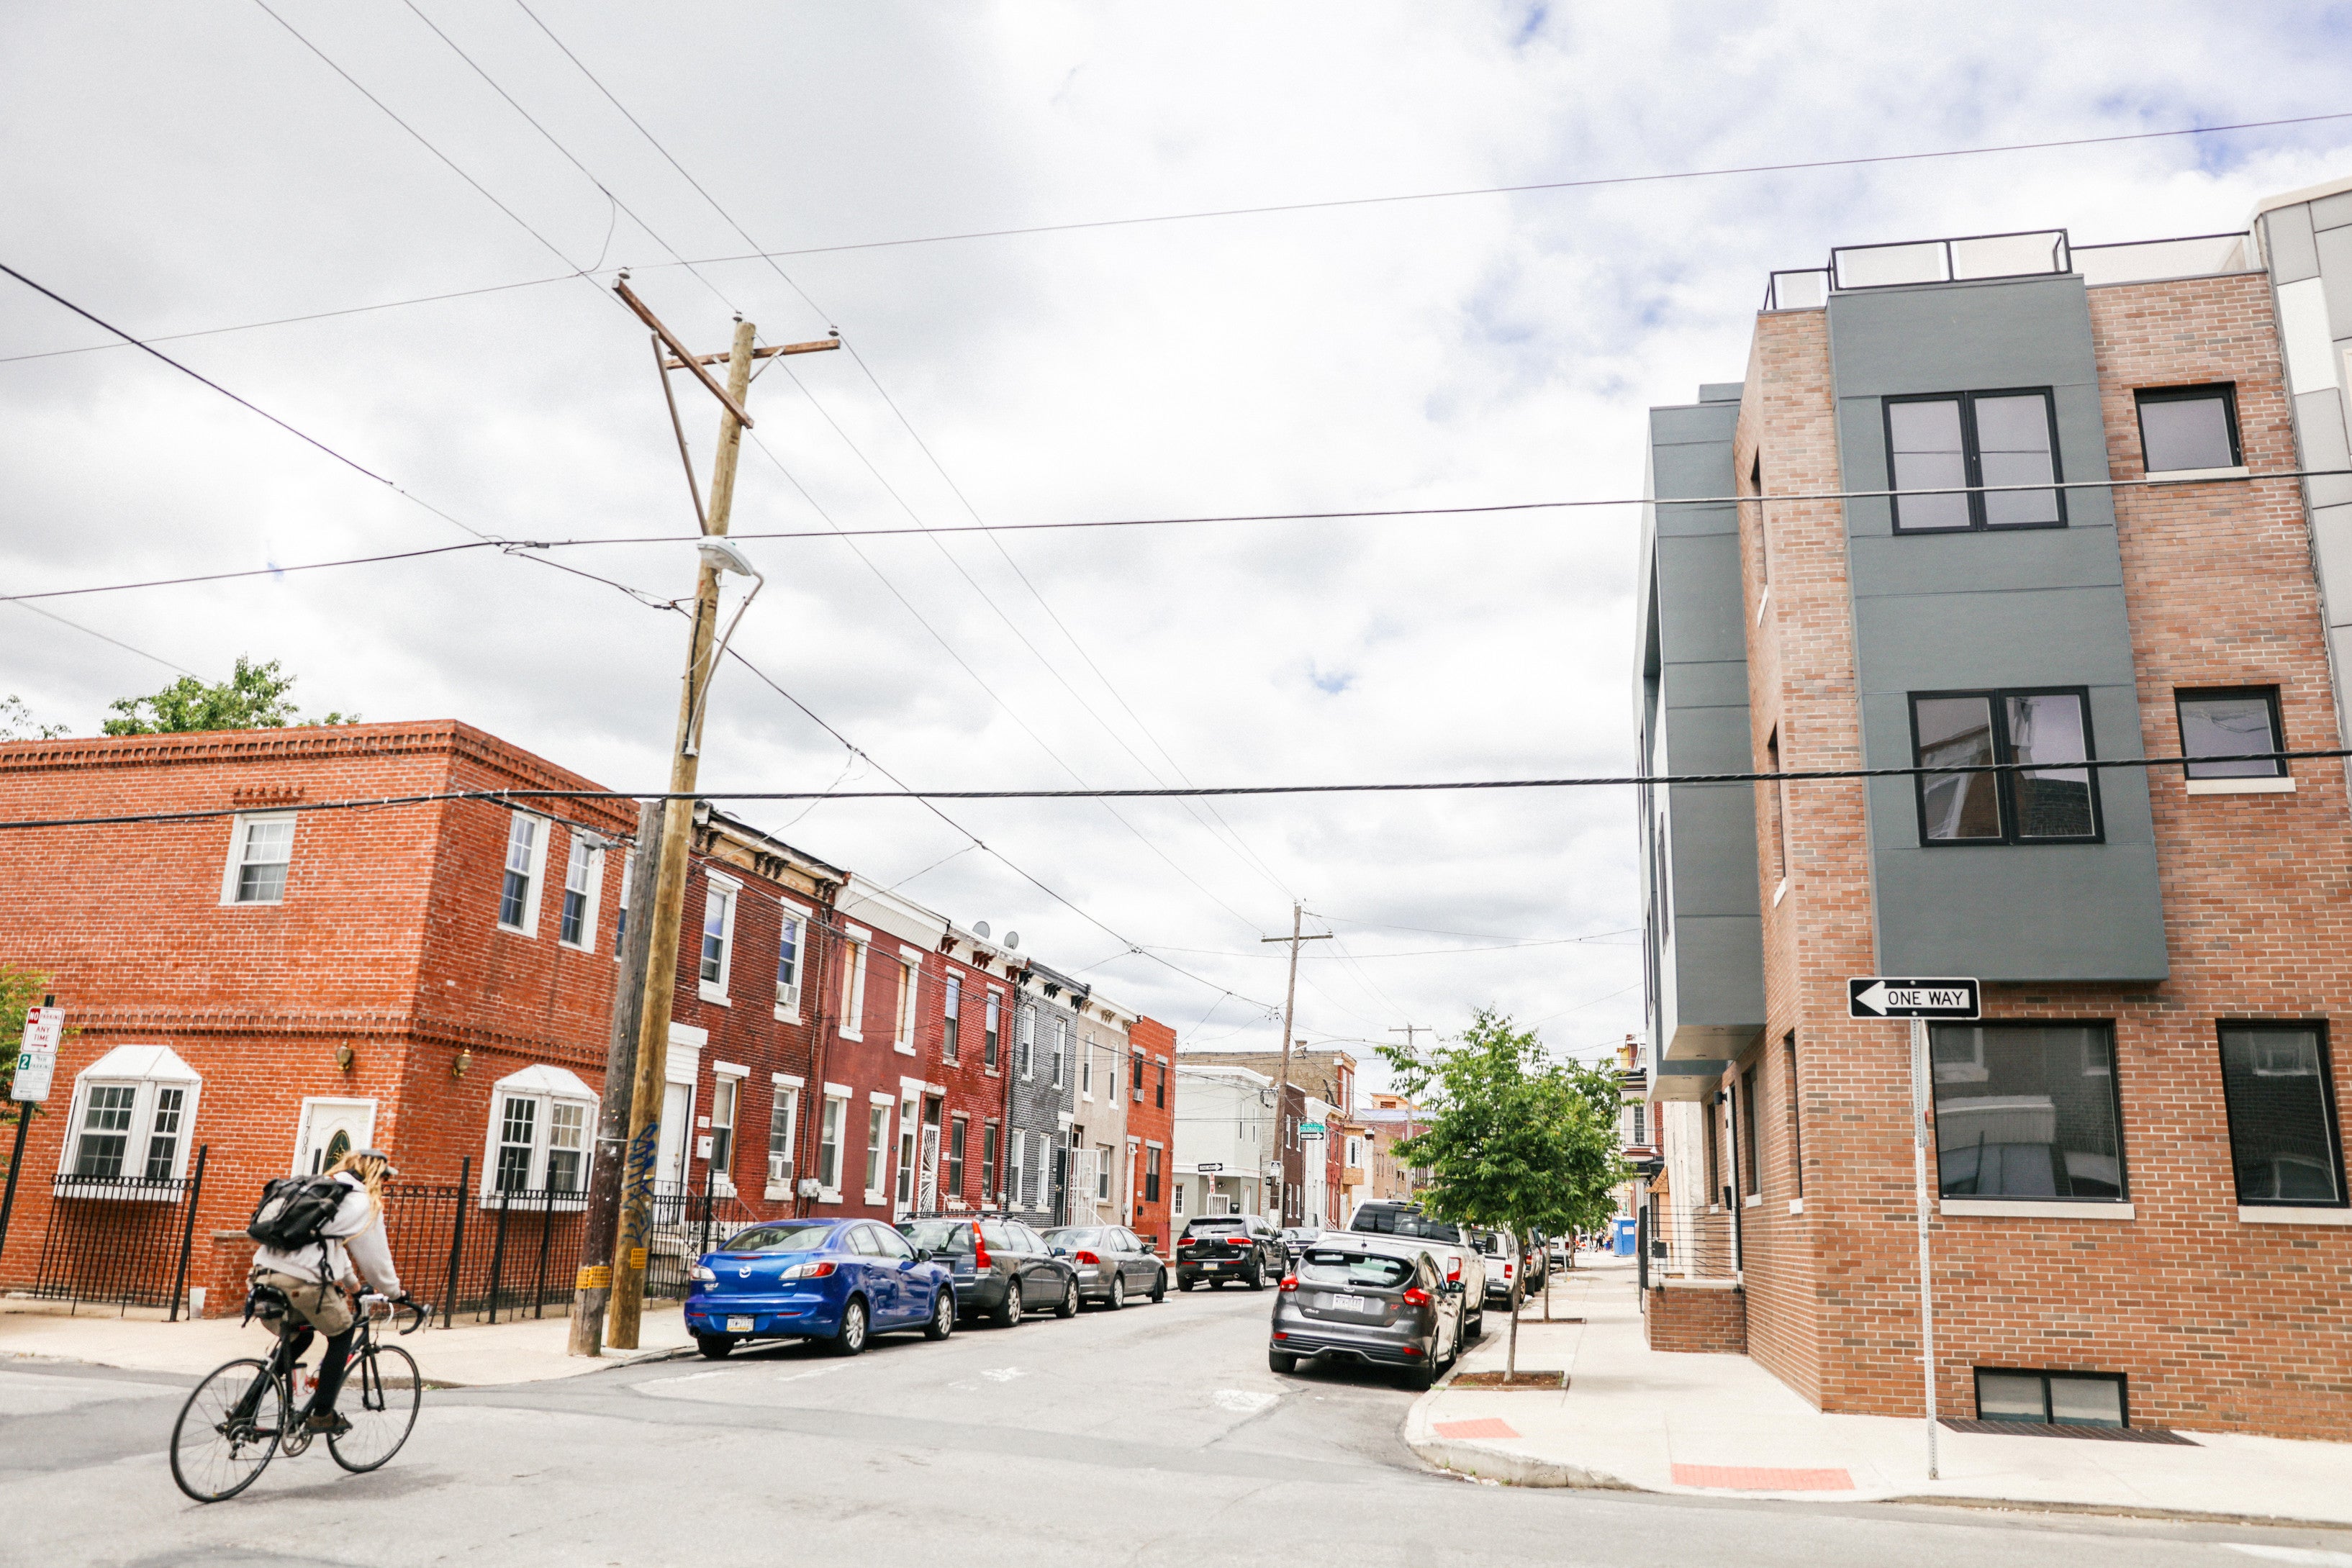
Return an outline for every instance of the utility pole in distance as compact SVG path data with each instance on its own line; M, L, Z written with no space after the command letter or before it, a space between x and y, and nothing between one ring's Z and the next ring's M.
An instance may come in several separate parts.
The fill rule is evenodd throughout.
M700 733L712 676L719 575L730 547L703 546L698 567L692 628L674 745L669 795L664 805L653 897L643 913L648 943L632 1081L621 1207L613 1262L606 1343L618 1350L638 1347L654 1183L660 1143L660 1123L680 926L695 814ZM668 369L688 369L723 405L703 534L708 538L724 538L730 517L742 431L753 423L744 407L755 350L753 324L737 319L723 389L704 367L718 357L694 355L630 289L624 276L614 287L625 303L645 321L675 361L660 360L667 396ZM765 353L838 349L838 340L782 347Z
M1418 1032L1436 1032L1429 1026L1420 1026L1410 1022L1404 1026L1391 1026L1386 1032L1402 1032L1407 1034L1407 1048L1410 1055L1416 1048ZM1417 1132L1411 1102L1407 1100L1406 1138L1411 1138ZM1403 1176L1409 1197L1411 1194L1411 1176L1409 1171Z
M1303 904L1294 900L1294 932L1287 937L1261 938L1262 943L1287 943L1290 948L1287 983L1283 1019L1283 1042L1280 1080L1276 1104L1278 1159L1283 1175L1278 1184L1283 1189L1279 1199L1286 1219L1288 1140L1285 1127L1291 1073L1294 1016L1299 948L1303 941L1329 939L1330 934L1302 936Z

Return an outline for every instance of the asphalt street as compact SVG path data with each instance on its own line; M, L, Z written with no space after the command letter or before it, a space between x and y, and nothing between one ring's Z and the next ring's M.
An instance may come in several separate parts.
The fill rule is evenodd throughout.
M1001 1329L967 1325L943 1344L891 1337L853 1361L795 1346L619 1368L559 1383L431 1392L409 1446L382 1472L348 1477L320 1450L275 1464L243 1496L215 1506L190 1504L172 1485L163 1444L191 1380L55 1363L0 1362L0 1561L45 1564L706 1564L713 1563L1713 1563L1811 1568L1905 1563L2140 1568L2281 1562L2352 1566L2352 1532L1930 1507L1801 1505L1496 1487L1428 1473L1398 1436L1412 1396L1381 1376L1341 1370L1276 1378L1264 1360L1268 1295L1228 1290Z

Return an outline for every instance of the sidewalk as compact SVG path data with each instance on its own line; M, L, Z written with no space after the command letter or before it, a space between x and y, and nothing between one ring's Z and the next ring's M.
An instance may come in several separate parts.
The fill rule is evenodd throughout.
M1406 1418L1406 1440L1428 1463L1466 1474L1526 1485L1611 1488L1667 1493L1759 1496L1818 1501L1950 1499L2172 1514L2208 1514L2352 1524L2352 1445L2215 1433L2187 1433L2195 1446L1938 1431L1941 1480L1926 1479L1926 1432L1922 1419L1822 1414L1747 1355L1653 1353L1644 1344L1632 1260L1586 1259L1553 1278L1551 1314L1587 1322L1544 1324L1539 1300L1527 1307L1519 1327L1518 1366L1570 1373L1566 1393L1454 1389L1451 1378L1416 1402ZM1504 1315L1490 1312L1486 1339L1463 1358L1461 1371L1501 1371L1508 1326Z
M71 1316L60 1303L0 1298L0 1364L26 1359L68 1360L121 1368L198 1375L232 1358L269 1354L271 1336L258 1322L243 1327L236 1317L166 1323L159 1312L118 1317L110 1308L86 1306ZM569 1317L530 1318L491 1325L459 1324L444 1331L438 1323L404 1337L386 1336L414 1355L428 1383L448 1386L502 1385L562 1378L676 1353L691 1345L677 1302L648 1302L642 1319L640 1350L575 1358L566 1354Z

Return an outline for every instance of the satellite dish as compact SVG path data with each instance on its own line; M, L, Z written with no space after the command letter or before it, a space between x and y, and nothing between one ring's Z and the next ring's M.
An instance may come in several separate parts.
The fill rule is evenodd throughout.
M1005 946L1008 950L1017 950L1020 940L1018 932L1008 932L1005 940Z
M991 928L989 923L982 921L976 923L972 928L976 936L984 940L991 936Z

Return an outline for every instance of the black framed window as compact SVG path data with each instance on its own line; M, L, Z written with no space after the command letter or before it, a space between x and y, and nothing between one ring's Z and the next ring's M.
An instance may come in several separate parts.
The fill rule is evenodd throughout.
M2062 482L2053 395L2047 388L1890 397L1883 404L1891 490L1936 492L1898 496L1894 501L1894 527L1900 533L2065 525L2066 518L2063 491L1998 487Z
M2219 1026L2223 1085L2238 1200L2243 1206L2347 1207L2347 1184L2325 1025L2305 1022L2281 1024L2222 1024Z
M2197 387L2144 390L2136 393L2145 469L2150 476L2171 472L2229 468L2243 465L2242 451L2234 402L2234 385L2219 384Z
M2121 1201L2126 1197L2112 1030L2105 1023L2083 1024L1936 1024L1930 1034L1940 1196L1945 1197Z
M2176 691L2177 716L2184 757L2227 757L2284 749L2278 687L2265 686ZM2189 779L2268 778L2284 776L2288 771L2284 758L2187 763L2186 772Z
M1979 1420L2119 1427L2127 1426L2127 1386L2124 1374L2025 1371L1979 1367L1974 1369Z
M2095 756L2086 687L2042 690L1912 694L1915 765L1924 768L1978 767L1993 764L2032 764L2011 772L1927 772L1916 778L1922 841L1927 845L2098 841L2102 832L2095 771L2077 765Z
M1757 1113L1757 1095L1760 1062L1745 1070L1739 1082L1739 1129L1741 1140L1740 1164L1746 1196L1760 1195L1759 1134L1759 1118Z

